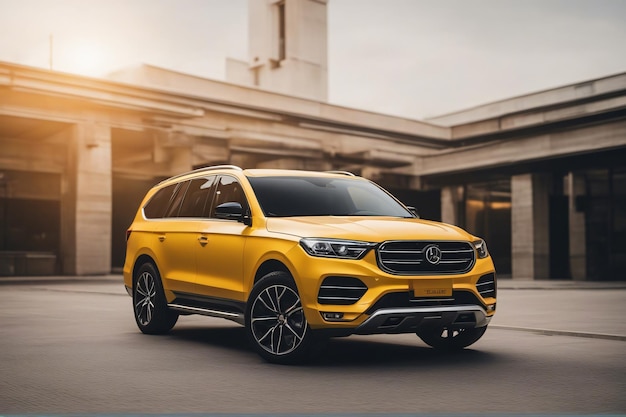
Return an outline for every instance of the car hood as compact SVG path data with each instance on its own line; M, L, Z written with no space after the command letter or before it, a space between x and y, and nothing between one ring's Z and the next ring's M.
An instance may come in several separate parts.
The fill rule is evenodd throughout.
M321 217L305 217L271 218L267 219L267 231L302 237L331 238L355 240L373 242L381 242L389 240L442 240L469 241L473 240L473 236L458 227L442 223L412 218L366 217L350 217L325 216Z

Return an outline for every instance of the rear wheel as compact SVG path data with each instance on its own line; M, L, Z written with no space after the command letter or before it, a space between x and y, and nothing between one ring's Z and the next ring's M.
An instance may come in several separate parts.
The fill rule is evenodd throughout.
M471 345L480 339L486 331L487 326L482 327L472 328L460 328L456 329L452 328L433 328L423 329L417 332L417 335L427 344L436 349L445 350L459 350Z
M161 282L160 274L154 265L150 262L146 262L138 269L137 276L133 290L133 305L135 319L139 328L143 333L150 334L162 334L166 333L173 328L178 318L178 314L168 309Z
M246 331L256 351L267 361L277 363L297 363L308 358L315 338L313 332L309 327L302 307L302 303L295 284L290 275L284 272L272 272L260 279L255 285L250 295L246 311Z

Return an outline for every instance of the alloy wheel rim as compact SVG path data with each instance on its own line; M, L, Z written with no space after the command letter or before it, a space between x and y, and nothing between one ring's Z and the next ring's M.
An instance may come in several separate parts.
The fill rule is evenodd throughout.
M144 326L149 324L151 321L154 313L155 305L156 291L154 277L148 272L143 272L140 276L136 284L135 303L135 314L140 324Z
M300 298L296 291L285 285L274 285L265 289L255 298L251 310L251 330L256 343L266 351L274 355L284 355L294 351L302 342L306 333L307 325Z

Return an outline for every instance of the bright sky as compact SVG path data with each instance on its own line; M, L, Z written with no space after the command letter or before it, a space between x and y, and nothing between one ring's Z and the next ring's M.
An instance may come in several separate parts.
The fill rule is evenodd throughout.
M417 119L438 115L496 100L626 71L626 0L328 0L329 98L330 103ZM226 56L247 61L247 0L0 0L0 60L39 67L49 68L50 34L53 38L53 66L56 70L100 77L113 70L142 62L223 81Z

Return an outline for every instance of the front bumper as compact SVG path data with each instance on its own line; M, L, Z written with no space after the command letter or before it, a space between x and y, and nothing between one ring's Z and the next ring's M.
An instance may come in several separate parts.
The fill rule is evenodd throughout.
M483 327L488 325L491 318L481 306L473 305L457 305L455 306L419 307L401 308L386 308L377 310L355 329L353 333L362 335L384 333L415 333L420 327L435 327L442 328L446 327L465 328Z

